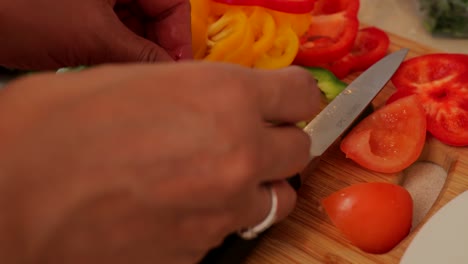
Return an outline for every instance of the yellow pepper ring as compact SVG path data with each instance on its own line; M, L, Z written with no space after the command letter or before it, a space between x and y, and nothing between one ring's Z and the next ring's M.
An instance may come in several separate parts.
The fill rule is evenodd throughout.
M211 4L212 0L190 0L191 12L191 16L197 16L206 20L207 20L207 18L212 11L211 8Z
M236 63L238 62L232 60L236 57L234 55L246 51L241 48L247 45L252 45L253 41L253 35L249 40L249 28L247 16L239 9L230 9L223 16L209 26L207 31L208 39L207 43L208 49L208 54L205 59L212 61L228 61ZM251 56L251 54L245 54L245 53L240 56Z
M258 68L269 69L276 69L280 68L285 67L291 64L295 58L299 48L299 39L295 32L289 27L285 26L278 29L277 33L277 37L272 48L265 54L264 54L255 62L254 67Z
M246 32L243 40L238 49L234 50L229 54L225 60L226 62L230 62L239 64L244 66L251 67L253 66L254 59L253 54L252 47L254 43L254 35L250 26L246 26Z
M192 16L191 18L192 38L192 48L195 60L196 59L202 59L205 57L207 48L206 42L207 36L207 29L206 25L202 19L200 17L196 16Z
M255 7L249 18L249 23L253 30L255 41L253 45L253 52L255 58L268 51L273 45L276 35L276 25L274 20L272 16L263 8Z

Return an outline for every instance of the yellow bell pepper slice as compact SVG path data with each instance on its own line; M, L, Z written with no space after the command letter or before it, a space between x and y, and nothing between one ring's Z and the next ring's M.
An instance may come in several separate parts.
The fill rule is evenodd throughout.
M293 31L291 27L283 26L278 29L276 38L272 48L268 52L264 54L255 62L254 66L255 68L270 69L277 69L288 66L293 62L298 51L299 47L299 39L295 32Z
M207 38L207 26L205 22L200 18L197 16L192 16L191 19L192 41L192 49L194 57L194 59L203 59L205 55L207 50L207 46L206 42Z
M196 16L198 17L207 19L212 10L211 6L212 0L190 0L191 10L191 17Z
M276 37L276 25L274 20L272 16L263 8L258 7L254 7L249 18L249 24L253 31L254 36L253 51L253 56L255 60L271 48Z
M192 42L192 48L195 59L202 59L206 54L207 47L206 43L207 35L207 27L209 22L208 18L211 11L210 5L212 0L190 0L191 8L191 20Z
M228 62L237 63L237 64L249 67L253 67L254 60L252 48L254 41L254 35L252 30L249 26L246 28L246 32L243 40L241 44L238 49L234 51L228 56L227 57L225 61Z
M251 48L253 44L253 34L248 24L248 19L241 9L229 9L216 21L210 25L209 25L207 33L208 37L208 54L204 59L211 61L220 61L238 63L252 56Z

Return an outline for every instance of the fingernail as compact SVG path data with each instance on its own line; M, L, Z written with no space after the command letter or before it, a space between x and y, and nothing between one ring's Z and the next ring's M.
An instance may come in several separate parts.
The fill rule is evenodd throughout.
M173 57L175 61L184 60L189 60L193 59L193 54L191 45L185 45L183 46L172 53Z

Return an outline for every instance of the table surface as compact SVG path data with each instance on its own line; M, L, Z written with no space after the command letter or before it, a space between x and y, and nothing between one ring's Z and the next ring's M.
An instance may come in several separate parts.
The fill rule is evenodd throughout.
M434 37L424 29L420 13L418 7L418 0L360 0L360 4L359 16L360 22L369 25L374 25L384 30L398 35L436 49L447 52L460 53L468 53L468 39L455 39Z

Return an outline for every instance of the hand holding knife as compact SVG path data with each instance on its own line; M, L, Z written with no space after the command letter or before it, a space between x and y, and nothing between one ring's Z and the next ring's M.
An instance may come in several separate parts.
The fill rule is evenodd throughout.
M312 161L317 159L341 136L388 82L408 53L408 49L403 49L388 55L376 63L364 72L350 84L309 123L305 126L304 130L310 137L312 142L310 150L310 160ZM226 239L224 243L220 247L212 250L200 263L240 263L245 258L256 245L258 238L251 240L244 240L239 237L232 235ZM291 186L297 190L301 184L301 177L299 173L288 179Z

